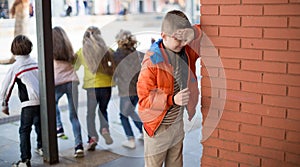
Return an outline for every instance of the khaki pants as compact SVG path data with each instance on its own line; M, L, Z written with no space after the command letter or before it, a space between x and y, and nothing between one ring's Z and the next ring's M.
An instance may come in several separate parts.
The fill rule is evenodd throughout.
M182 167L183 165L183 157L182 153L183 145L184 134L183 125L183 121L181 120L171 125L160 125L160 126L155 133L154 137L149 137L145 131L144 132L145 166L146 167L162 167L163 163L165 163L165 167Z

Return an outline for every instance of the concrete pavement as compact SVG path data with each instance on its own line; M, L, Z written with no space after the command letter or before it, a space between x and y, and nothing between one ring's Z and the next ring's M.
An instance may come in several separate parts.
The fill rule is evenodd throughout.
M143 141L136 140L137 147L133 150L122 147L121 144L126 138L121 125L119 117L119 99L117 95L117 89L113 87L113 95L108 107L110 128L114 143L111 145L106 145L103 139L101 137L95 152L90 152L86 151L87 143L84 143L85 151L85 157L81 159L77 159L73 157L74 149L74 139L71 124L68 118L68 110L64 105L60 106L62 110L61 113L66 135L70 138L66 140L58 138L58 143L60 163L52 166L94 166L113 167L122 166L141 167L144 165L143 154ZM200 166L200 158L202 151L202 147L199 142L201 135L200 128L201 116L199 111L195 118L190 122L188 122L185 114L185 123L186 137L184 143L184 167L196 167ZM19 121L15 121L13 122L7 123L0 125L0 166L3 167L9 166L14 161L19 159L19 138L18 133ZM32 160L32 166L51 166L44 163L41 157L33 152L36 145L35 139L37 138L33 129L31 136L32 153L33 157ZM82 105L79 109L79 118L82 128L83 142L87 141L86 114L86 105ZM135 134L139 134L132 121L131 123ZM98 119L96 117L96 123L97 127L100 127Z
M126 139L119 118L119 100L116 87L114 87L112 93L112 97L109 104L108 109L110 128L114 142L112 145L107 146L101 137L95 152L87 152L85 149L85 157L81 159L77 159L73 158L74 148L74 139L66 105L66 97L63 97L60 104L62 111L62 119L66 133L69 138L68 140L58 139L58 143L60 163L52 166L101 166L105 167L126 166L139 167L144 165L143 156L143 141L137 141L137 146L134 150L123 148L120 143ZM141 42L138 50L146 50L149 46L151 37L158 38L161 20L157 19L157 15L152 14L150 15L128 15L128 21L122 21L116 16L85 16L61 18L53 18L52 26L62 26L66 31L76 52L81 46L83 34L87 27L92 25L100 27L107 45L114 47L114 37L121 28L131 30ZM19 103L16 88L10 103L11 116L8 117L0 112L0 167L10 166L11 163L19 159L19 139L18 134L19 120ZM184 166L189 167L200 166L200 157L202 153L202 147L200 143L201 134L200 129L201 122L200 103L198 108L198 113L194 119L190 122L185 122L186 137L184 143ZM13 27L12 20L8 20L4 24L4 20L0 20L0 28L1 32L0 43L0 49L4 54L9 55L10 42L12 41L13 31ZM82 128L83 141L87 142L86 113L86 93L79 84L79 118ZM36 138L33 130L31 137L33 158L32 159L32 166L51 166L44 163L42 158L34 153L34 149L36 145ZM29 36L36 47L35 25L29 29ZM0 65L0 82L2 82L4 76L9 66L4 66ZM83 72L81 68L77 74L82 82ZM37 52L35 46L31 57L37 58ZM131 121L135 134L139 134L136 129ZM95 124L99 126L98 117ZM32 24L35 24L35 20L31 20ZM86 149L87 143L84 146Z

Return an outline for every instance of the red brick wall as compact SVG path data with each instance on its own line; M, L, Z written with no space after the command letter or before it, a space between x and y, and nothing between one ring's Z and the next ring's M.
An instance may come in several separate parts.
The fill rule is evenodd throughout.
M300 161L300 0L201 0L201 15L200 19L203 30L215 47L215 53L207 42L202 42L202 73L203 77L201 82L202 88L202 110L204 117L204 127L203 156L201 160L202 166L243 167L257 166L272 167L300 167Z

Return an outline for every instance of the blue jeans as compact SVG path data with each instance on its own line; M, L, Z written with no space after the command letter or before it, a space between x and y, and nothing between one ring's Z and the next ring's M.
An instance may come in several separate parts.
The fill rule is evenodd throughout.
M135 111L135 108L138 102L138 96L127 96L125 97L120 97L120 112L121 110L120 116L121 122L126 135L128 139L130 139L134 138L134 136L128 117L130 116L132 119L135 125L138 129L141 134L142 132L142 125L143 125L138 115Z
M109 129L108 119L107 110L108 104L111 97L111 87L105 87L101 88L90 88L86 89L87 91L87 118L86 116L87 121L88 137L95 137L97 142L99 138L95 125L95 113L97 105L97 103L99 107L98 110L98 115L100 123L100 135L103 128L107 128L108 131Z
M59 100L65 93L67 95L68 103L69 115L69 119L72 125L74 137L75 139L75 146L79 145L77 144L82 144L82 141L81 128L77 113L78 105L78 83L69 82L64 84L56 86L55 87L55 91L56 109L56 113L57 127L63 127L63 125L61 121L60 111L58 106Z
M20 128L19 127L20 146L21 156L21 160L24 161L27 159L31 160L31 147L30 134L32 129L32 125L34 125L37 136L37 148L42 148L42 141L41 128L40 111L40 107L39 105L37 106L31 106L25 107L21 109Z

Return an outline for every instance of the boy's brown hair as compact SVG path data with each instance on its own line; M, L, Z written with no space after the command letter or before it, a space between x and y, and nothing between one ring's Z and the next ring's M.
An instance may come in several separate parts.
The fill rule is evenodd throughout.
M165 16L162 22L161 31L162 32L167 33L165 34L171 35L179 29L192 28L192 26L189 20L185 14L182 11L178 10L171 10L173 11L169 11Z
M31 40L30 42L29 38L23 35L17 35L14 39L11 45L11 51L13 55L28 55L30 54L32 50L32 45L33 47Z
M56 60L66 61L70 62L74 62L74 53L72 45L65 31L60 27L54 27L52 31L53 49L53 58Z

